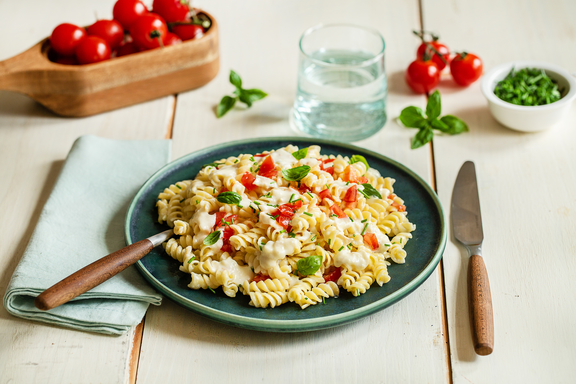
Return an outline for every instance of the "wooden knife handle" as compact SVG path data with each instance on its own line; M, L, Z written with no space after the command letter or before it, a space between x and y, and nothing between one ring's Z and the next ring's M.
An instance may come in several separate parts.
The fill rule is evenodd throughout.
M484 262L482 257L478 255L473 255L469 258L468 275L468 301L473 342L475 351L479 355L488 355L492 353L494 345L494 331L492 301L488 277Z
M64 279L41 293L35 300L35 306L41 310L49 310L67 302L81 294L86 292L114 276L133 264L151 251L154 247L150 240L144 239L110 254L90 264Z

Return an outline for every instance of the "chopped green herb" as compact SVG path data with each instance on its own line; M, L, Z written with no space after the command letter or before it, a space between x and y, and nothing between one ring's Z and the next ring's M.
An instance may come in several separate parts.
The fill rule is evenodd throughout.
M255 159L252 155L249 159L250 161L255 162Z
M293 198L294 198L295 194L293 194L290 196L289 203L291 203Z
M366 223L361 233L361 235L364 235L368 227L369 223Z
M210 290L211 291L215 294L216 293L214 289L210 287L208 287Z
M348 186L349 184L348 180L345 185Z
M312 198L314 198L314 197L309 191L305 192Z
M261 203L257 201L253 201L255 205L259 206Z
M323 295L322 299L324 305L325 303L325 297Z
M197 198L196 203L197 204L199 204L199 200Z
M342 246L338 251L340 252L341 251L346 247L344 246Z
M331 245L331 239L328 239L328 244Z
M347 246L351 251L352 248L352 243L348 243Z
M180 185L176 184L176 187L180 189L182 189L182 187Z
M297 235L293 232L289 232L288 235L290 238L295 238L296 236Z
M562 92L558 87L557 82L549 77L544 70L535 68L525 68L517 70L513 67L506 77L497 84L494 90L494 94L502 100L515 105L534 106L549 104L559 100Z
M369 219L365 219L360 222L364 223Z
M317 235L314 234L312 238L311 237L311 241L315 241L317 236Z
M195 256L193 256L189 259L188 264L190 264L195 258Z
M280 231L280 234L284 233L287 231L283 229L283 230Z
M180 203L182 203L187 199L182 199L181 201L180 199Z
M239 161L237 158L234 162L234 164L238 163Z
M308 216L313 217L313 214L312 214L308 212L303 212L304 214Z

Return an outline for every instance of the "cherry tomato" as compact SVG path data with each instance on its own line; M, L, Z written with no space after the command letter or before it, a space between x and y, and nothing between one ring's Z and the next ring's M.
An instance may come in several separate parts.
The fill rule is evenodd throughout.
M450 65L450 70L455 82L460 85L467 86L479 79L482 74L483 68L483 64L480 58L473 54L464 52L455 56Z
M125 30L128 30L130 27L139 17L148 13L148 9L146 7L141 1L137 0L118 0L115 4L113 8L113 18L121 24Z
M272 158L268 155L264 160L260 166L260 168L258 171L258 175L265 177L271 178L277 175L277 171L275 169L275 164Z
M204 29L201 25L188 24L183 25L174 25L172 28L172 32L179 36L183 41L201 38L204 34Z
M372 250L377 250L379 247L379 243L377 238L375 234L373 233L365 233L363 236L364 241L369 245Z
M94 63L110 59L111 55L111 50L107 42L103 39L99 37L95 36L86 36L78 45L75 50L75 54L77 59L80 64L87 64Z
M164 46L168 46L175 45L182 43L182 42L181 38L176 35L176 34L169 32L163 40Z
M429 44L441 54L442 58L444 58L445 62L433 51L429 50L428 54L432 61L437 64L439 70L446 68L446 63L450 64L450 52L447 46L443 44L436 41L431 41L427 43ZM417 50L417 59L422 60L426 51L427 47L426 43L421 43Z
M185 21L190 11L187 0L184 4L181 0L153 0L152 11L160 15L168 23L181 21Z
M440 71L435 63L432 60L424 61L417 59L409 65L405 74L405 80L412 90L416 93L427 93L436 87L440 80Z
M323 277L325 281L325 282L334 281L332 282L337 282L341 275L341 271L339 267L336 267L332 266L324 273Z
M139 17L130 27L130 34L134 42L137 47L144 50L158 48L163 44L163 40L168 32L167 26L163 19L158 15L151 13Z
M139 51L138 49L133 42L129 42L120 46L117 51L116 57L119 57L129 55L135 53Z
M257 186L253 184L256 179L256 177L249 172L247 172L242 176L241 181L241 183L246 189L250 191L254 190L258 187Z
M77 65L78 63L77 59L75 57L63 56L59 56L53 61L59 64L70 65Z
M57 26L53 31L50 38L50 43L55 52L63 56L73 56L75 49L78 45L87 35L86 31L84 29L72 24L64 23Z
M87 34L100 37L106 41L112 50L118 49L122 43L124 39L124 31L121 24L115 20L99 20L87 28Z

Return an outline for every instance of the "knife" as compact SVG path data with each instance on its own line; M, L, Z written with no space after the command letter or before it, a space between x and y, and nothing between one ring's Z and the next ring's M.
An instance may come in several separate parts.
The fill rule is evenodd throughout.
M452 195L451 213L454 235L468 250L470 255L467 274L468 290L468 304L474 349L478 355L488 355L493 352L494 340L494 332L492 302L488 276L481 252L481 247L484 236L482 226L480 206L474 162L466 161L462 166L457 176Z

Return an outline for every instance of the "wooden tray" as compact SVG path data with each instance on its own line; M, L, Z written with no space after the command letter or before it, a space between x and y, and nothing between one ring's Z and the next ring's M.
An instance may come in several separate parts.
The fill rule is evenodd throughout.
M212 20L211 26L201 39L185 41L181 44L137 53L93 64L83 65L65 65L52 62L48 59L49 44L48 37L21 54L0 62L0 90L8 90L25 94L59 115L79 117L92 115L200 87L208 83L217 75L219 68L218 24L212 16L204 12Z

